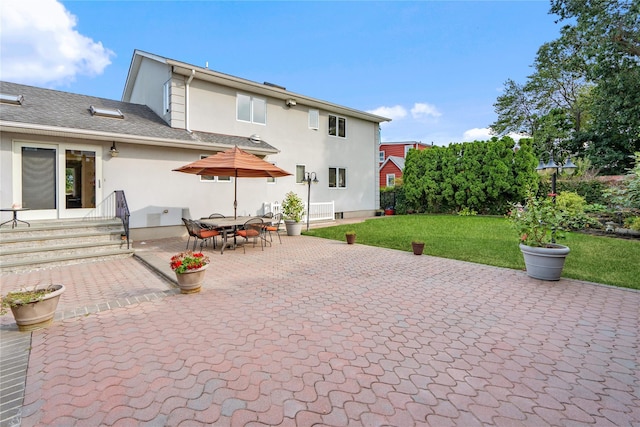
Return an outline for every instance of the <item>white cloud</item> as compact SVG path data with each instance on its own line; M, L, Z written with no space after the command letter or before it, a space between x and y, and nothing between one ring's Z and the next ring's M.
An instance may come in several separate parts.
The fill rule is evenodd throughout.
M68 12L62 4L55 0L1 0L0 5L0 26L2 30L0 41L0 50L2 54L2 64L0 68L0 79L14 82L37 85L51 85L68 83L74 81L77 75L95 76L101 74L110 63L114 52L104 47L101 42L96 42L74 30L76 23L76 17Z
M405 108L399 105L391 107L380 106L374 110L368 111L366 112L377 115L395 120L401 119L407 116L407 112Z
M468 130L463 133L463 141L467 142L478 141L490 140L494 136L491 132L491 128L474 128Z
M434 105L429 104L425 103L415 103L411 110L412 118L417 119L424 117L439 117L442 115L437 109Z

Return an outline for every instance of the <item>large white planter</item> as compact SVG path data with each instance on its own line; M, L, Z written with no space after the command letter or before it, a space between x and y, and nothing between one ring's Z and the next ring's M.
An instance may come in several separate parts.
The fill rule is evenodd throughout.
M65 286L60 284L54 285L40 285L36 286L35 290L51 287L53 291L37 301L10 307L19 330L22 331L31 331L46 327L52 323L61 294L65 291Z
M527 275L534 278L551 281L556 281L560 279L566 257L570 251L568 247L561 245L553 245L553 247L533 247L522 244L519 244L520 249L523 254L526 268Z
M285 225L288 237L289 236L297 236L301 235L302 227L303 226L302 222L298 222L291 220L285 220Z
M176 272L176 278L182 294L187 294L196 293L200 292L203 281L205 276L205 272L209 265L208 264L196 270L189 270L183 273Z

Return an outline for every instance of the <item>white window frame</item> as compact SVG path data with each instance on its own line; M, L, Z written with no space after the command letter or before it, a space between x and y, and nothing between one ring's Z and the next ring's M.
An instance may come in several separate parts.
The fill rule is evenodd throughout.
M208 182L206 183L215 182L223 182L225 183L232 182L232 177L230 176L222 176L202 175L198 175L200 179L200 182ZM200 156L200 160L201 160L207 157L211 156L211 154L201 154Z
M169 80L163 84L163 113L169 113L170 111L171 89L171 80Z
M389 187L395 187L395 174L386 174L386 186Z
M306 165L300 164L296 164L296 173L295 177L297 185L298 184L304 184L304 181L306 173ZM300 180L297 178L299 178L298 173L299 168L302 168L302 176Z
M346 189L347 187L347 168L345 167L329 167L328 170L329 171L328 186L331 189ZM331 186L331 170L335 170L336 181L335 185ZM344 185L341 186L339 176L340 178L340 171L344 171Z
M308 113L308 123L309 129L318 130L319 128L319 110L315 109L310 109Z
M405 145L404 148L404 157L406 158L407 155L409 151L410 150L415 147L409 145Z
M236 102L236 117L237 121L262 125L266 125L267 121L267 102L265 98L260 98L245 94L241 93L237 93ZM248 98L249 104L249 120L240 117L240 98ZM264 121L257 120L256 115L256 103L262 103L264 107Z
M379 153L379 161L380 163L384 162L385 158L385 151L380 150Z
M333 114L329 114L328 118L328 135L331 136L339 138L347 138L347 119L344 117ZM332 117L334 117L336 121L335 135L334 136L331 132L331 125L330 127ZM340 126L339 126L341 119L344 123L344 135L339 135Z

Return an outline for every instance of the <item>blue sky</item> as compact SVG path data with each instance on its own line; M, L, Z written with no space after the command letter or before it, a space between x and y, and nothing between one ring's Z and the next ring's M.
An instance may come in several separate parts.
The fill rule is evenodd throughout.
M256 2L206 1L96 1L4 0L0 3L0 79L111 99L120 99L133 52L137 49L200 66L254 81L275 83L297 93L392 118L382 129L383 141L415 140L438 145L488 138L488 127L496 118L493 106L507 78L522 83L532 71L531 64L540 45L559 37L560 26L549 13L549 1L425 1L411 2L319 1Z

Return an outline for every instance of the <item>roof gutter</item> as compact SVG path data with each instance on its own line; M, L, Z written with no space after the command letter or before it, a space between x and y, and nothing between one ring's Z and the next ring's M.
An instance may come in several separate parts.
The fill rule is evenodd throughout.
M231 146L224 144L220 144L172 139L147 137L127 134L118 134L106 132L83 130L72 128L65 128L43 125L26 125L23 123L0 121L0 127L3 133L10 133L10 132L35 135L41 135L65 138L90 139L94 141L100 141L128 143L142 145L194 149L216 149L227 150ZM263 148L258 149L244 148L243 146L243 150L256 154L263 155L276 154L280 151Z
M185 128L187 132L192 133L191 128L190 130L189 115L189 102L190 84L194 77L196 72L194 68L193 70L192 68L191 73L186 82L185 93Z

